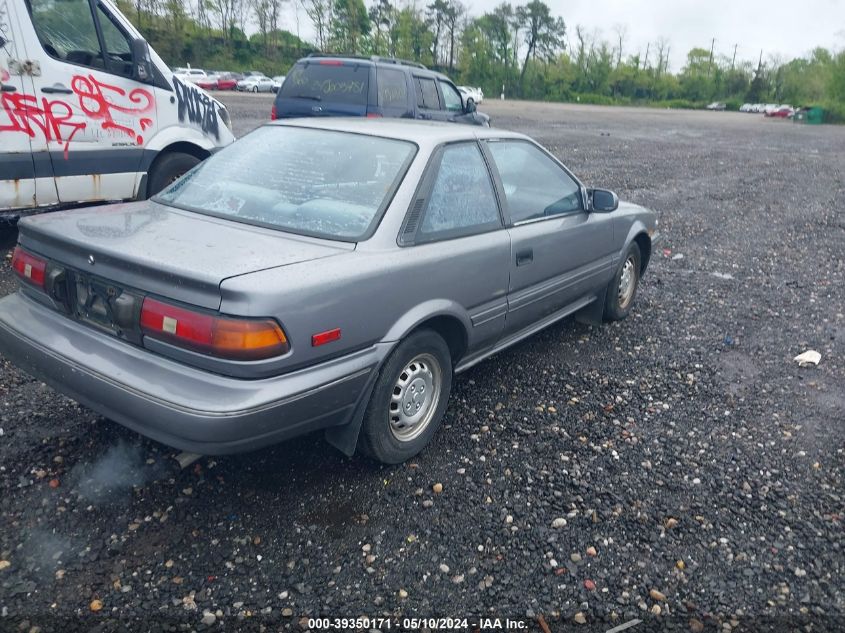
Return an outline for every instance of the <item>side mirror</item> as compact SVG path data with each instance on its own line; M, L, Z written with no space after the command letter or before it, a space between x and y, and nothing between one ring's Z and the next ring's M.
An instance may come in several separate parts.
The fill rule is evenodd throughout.
M467 101L464 106L464 111L466 114L470 114L475 113L477 109L476 105L474 101Z
M614 192L603 189L591 189L589 192L589 196L591 200L591 210L597 212L611 212L617 209L619 205L618 197Z
M148 43L142 39L136 39L132 41L131 47L133 70L133 79L140 81L148 81L152 79L152 63Z

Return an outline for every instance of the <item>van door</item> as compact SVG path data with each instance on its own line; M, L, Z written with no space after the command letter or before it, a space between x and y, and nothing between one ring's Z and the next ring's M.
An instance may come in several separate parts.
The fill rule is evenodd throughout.
M156 106L153 88L132 79L133 69L130 38L102 0L29 0L31 20L21 22L25 37L30 44L29 59L39 64L42 73L31 75L34 92L44 103L45 116L51 122L46 137L60 203L128 199L135 196L137 176L143 157L144 137L150 138L156 131Z
M22 35L20 17L17 12L20 5L5 3L0 6L0 140L0 211L17 211L56 203L57 196L46 144L47 125L41 103L32 93L32 86L25 63L27 58L25 41Z

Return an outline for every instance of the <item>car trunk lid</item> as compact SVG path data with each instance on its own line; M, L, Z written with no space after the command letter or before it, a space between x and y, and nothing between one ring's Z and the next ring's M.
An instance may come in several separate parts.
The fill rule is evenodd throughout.
M32 216L20 222L20 241L22 246L84 275L106 280L115 284L213 310L219 309L221 298L219 287L224 279L266 269L327 257L354 249L354 244L304 237L175 208L149 201L142 203L117 204L83 211L61 212Z

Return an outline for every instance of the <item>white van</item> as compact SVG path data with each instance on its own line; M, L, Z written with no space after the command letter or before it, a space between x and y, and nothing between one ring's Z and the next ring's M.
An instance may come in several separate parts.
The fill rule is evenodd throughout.
M13 219L28 212L89 202L148 198L218 149L234 141L227 108L196 86L175 76L110 0L0 0L0 211L0 218Z

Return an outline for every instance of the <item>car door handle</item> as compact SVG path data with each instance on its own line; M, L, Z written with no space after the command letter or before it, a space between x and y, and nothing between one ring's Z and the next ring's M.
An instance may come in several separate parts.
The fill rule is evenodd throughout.
M516 253L516 265L521 266L529 264L533 262L533 249L524 249Z
M55 84L52 86L48 86L41 88L41 92L49 94L72 94L73 91L61 84Z
M16 92L17 89L16 86L8 84L4 84L0 86L0 92Z

